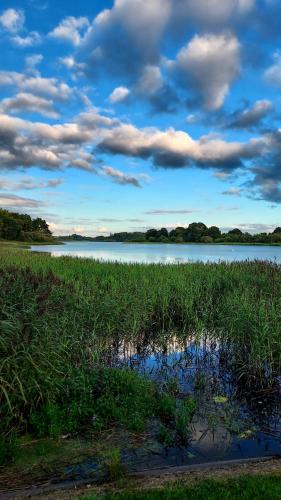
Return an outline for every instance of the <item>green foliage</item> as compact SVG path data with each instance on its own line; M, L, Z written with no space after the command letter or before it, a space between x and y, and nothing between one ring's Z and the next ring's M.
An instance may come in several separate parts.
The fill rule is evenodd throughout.
M189 436L191 431L190 427L190 423L193 415L196 408L196 401L192 398L188 398L180 401L176 409L175 418L175 425L177 433L180 438L185 443Z
M233 243L244 244L281 244L281 231L278 227L271 233L262 233L253 235L247 232L243 233L240 229L235 228L226 233L222 233L218 227L214 226L207 227L203 222L193 222L186 227L178 227L168 232L167 228L156 229L152 228L144 233L138 232L124 232L111 234L107 237L103 236L99 236L95 238L89 238L78 235L73 235L69 237L65 237L61 236L61 239L104 241L129 242L138 242L142 243L146 242L155 243L204 243L208 244L215 243L225 243L229 244Z
M108 479L111 481L116 481L123 477L125 477L124 476L126 472L124 465L122 464L121 455L119 448L114 448L110 450L109 450L105 453L104 453L102 458L103 458L102 462L103 464L106 468L108 475Z
M52 234L46 221L40 218L32 219L29 215L10 212L0 208L0 239L10 240L47 242L52 241Z
M172 445L174 441L174 435L171 429L166 426L160 423L158 435L158 440L162 443L167 447L173 446Z
M155 412L156 391L154 384L144 377L142 377L133 371L110 368L103 368L96 374L95 389L95 394L94 411L103 422L104 425L112 423L119 423L134 431L140 431L144 430L147 419L153 416Z

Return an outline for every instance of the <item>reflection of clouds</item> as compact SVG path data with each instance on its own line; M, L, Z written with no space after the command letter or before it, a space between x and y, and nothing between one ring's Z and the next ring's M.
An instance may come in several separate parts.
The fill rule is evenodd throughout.
M65 255L84 258L89 258L105 262L137 263L156 264L180 264L200 261L204 263L211 262L215 262L251 260L274 260L281 263L281 247L250 246L212 245L198 245L192 244L188 245L166 244L133 244L93 242L68 242L60 247L56 246L48 246L47 251L56 257ZM35 246L31 250L42 252L46 252L46 246Z

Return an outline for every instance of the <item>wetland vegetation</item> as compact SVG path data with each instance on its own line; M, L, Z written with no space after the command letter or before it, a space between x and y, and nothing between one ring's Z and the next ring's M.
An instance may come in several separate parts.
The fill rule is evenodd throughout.
M190 439L202 429L202 420L208 424L202 435L218 433L224 442L225 449L234 435L239 447L257 432L269 436L278 452L280 445L280 401L281 323L281 268L277 264L257 261L226 264L150 265L106 263L68 257L53 258L45 254L37 254L8 245L0 247L0 314L1 370L0 387L1 427L0 456L1 464L19 464L26 442L80 438L97 443L104 440L106 435L119 433L122 439L107 442L107 448L117 449L109 458L95 449L94 454L107 469L120 472L124 464L143 460L143 448L124 450L124 431L128 442L138 436L141 443L148 442L151 450L170 463L178 463L180 450L184 450L182 464L197 459L203 450L189 448ZM254 421L261 408L270 425Z

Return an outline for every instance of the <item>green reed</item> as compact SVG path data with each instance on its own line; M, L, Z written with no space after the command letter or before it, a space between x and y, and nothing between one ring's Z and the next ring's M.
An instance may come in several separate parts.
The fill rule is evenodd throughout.
M39 254L0 245L0 395L2 428L12 435L14 428L30 431L40 424L38 409L45 415L44 422L51 418L59 429L68 414L72 430L93 414L93 378L100 365L100 354L115 342L130 341L140 344L164 340L168 335L184 339L187 335L208 336L225 343L235 358L235 365L241 377L252 375L257 379L263 380L265 371L280 374L281 348L281 267L267 262L252 262L208 264L196 263L184 265L153 265L106 263L68 257L53 258L46 254ZM120 379L117 386L123 386Z

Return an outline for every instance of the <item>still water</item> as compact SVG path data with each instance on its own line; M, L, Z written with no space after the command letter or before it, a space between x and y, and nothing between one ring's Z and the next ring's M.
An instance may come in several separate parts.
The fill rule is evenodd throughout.
M272 260L281 263L281 246L254 246L224 245L192 244L148 244L128 243L106 242L74 242L70 241L62 245L36 246L32 246L31 249L37 252L49 252L54 256L71 255L69 256L89 258L105 261L117 261L125 263L135 262L140 263L160 263L167 264L191 262L197 261L206 262L233 261L252 260L256 259L263 260Z

